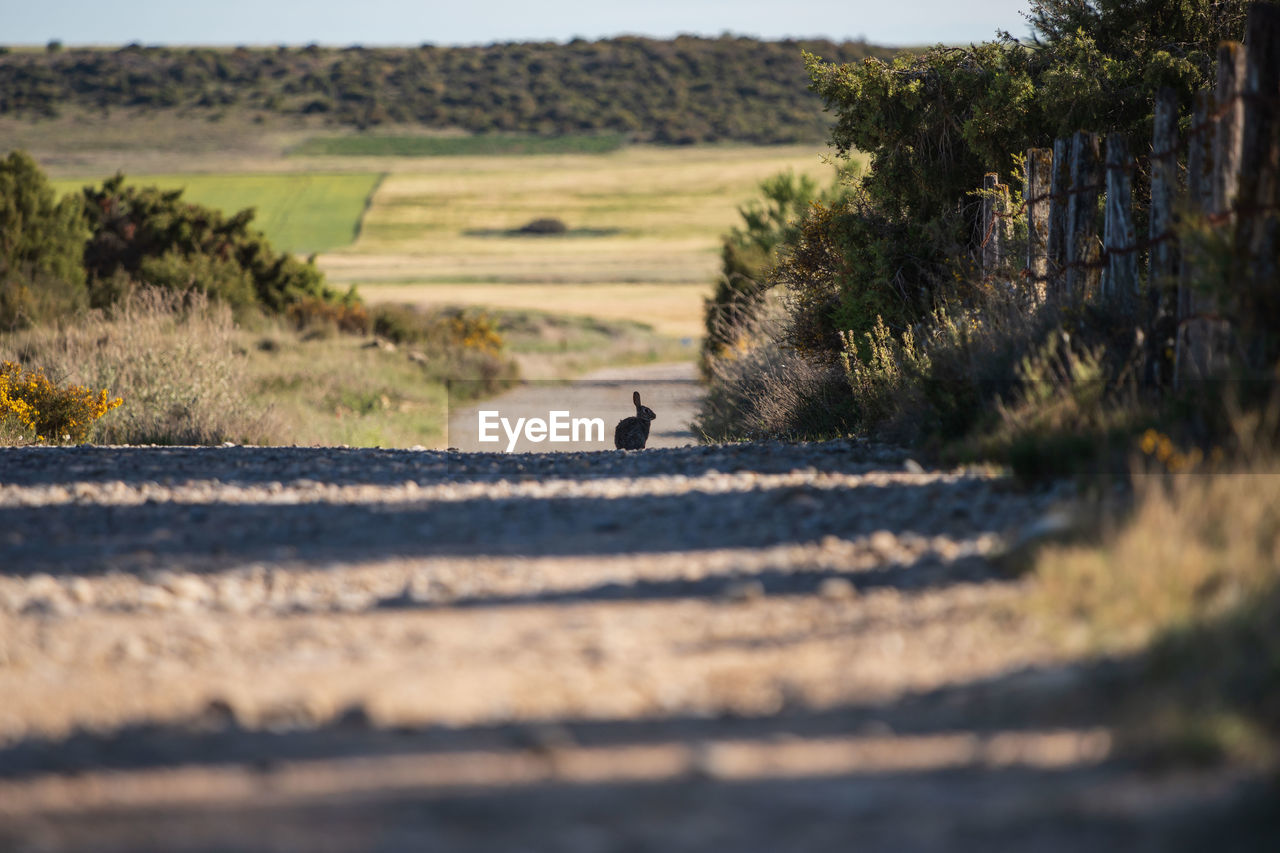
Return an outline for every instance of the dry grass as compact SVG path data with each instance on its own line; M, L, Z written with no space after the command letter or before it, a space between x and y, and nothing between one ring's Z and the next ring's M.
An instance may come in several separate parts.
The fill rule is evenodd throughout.
M1280 476L1267 473L1234 473L1137 476L1136 506L1131 517L1112 524L1100 544L1055 546L1042 553L1036 569L1041 597L1038 609L1062 641L1081 650L1112 652L1140 647L1160 633L1215 619L1280 583Z
M481 306L498 310L532 310L567 315L587 316L612 321L626 321L648 325L658 334L681 338L696 338L702 334L702 306L711 289L706 284L539 284L374 284L360 286L360 294L370 304L407 303L425 307L452 305Z
M1115 697L1127 722L1122 731L1131 748L1157 761L1228 762L1273 768L1280 759L1280 477L1275 472L1275 459L1255 461L1233 472L1138 475L1136 503L1130 516L1104 524L1099 543L1049 546L1038 557L1028 610L1048 636L1070 655L1140 656L1140 676Z
M773 437L808 438L846 433L851 427L847 402L847 384L843 373L837 366L816 364L781 342L782 306L771 298L758 316L734 329L726 338L738 344L706 363L707 392L693 427L705 440L716 442Z
M659 334L647 325L627 320L614 320L521 309L491 311L509 352L517 361L522 379L561 379L574 377L600 368L627 365L688 362L696 352L696 346L691 339L677 339Z
M212 303L200 293L179 294L157 291L140 291L114 307L109 314L93 313L76 324L57 328L40 327L0 338L0 353L25 365L44 368L55 380L105 389L124 398L125 404L99 421L92 435L97 442L113 444L215 444L227 441L263 443L275 427L264 413L249 402L245 380L246 359L236 349L236 332L228 306Z
M393 351L367 346L368 340L342 335L309 339L287 330L273 330L256 336L245 333L242 339L250 352L246 373L252 397L262 406L269 406L277 426L271 443L310 446L375 446L382 447L443 446L448 401L443 382L411 359L403 348Z
M349 250L322 255L320 264L336 281L499 282L659 282L702 283L712 280L718 268L721 235L738 220L737 206L756 194L759 181L787 168L825 180L832 168L822 163L819 150L811 146L780 147L706 147L683 149L636 147L602 155L418 158L395 164L374 198L357 242ZM556 237L510 236L501 233L541 217L556 217L580 233Z

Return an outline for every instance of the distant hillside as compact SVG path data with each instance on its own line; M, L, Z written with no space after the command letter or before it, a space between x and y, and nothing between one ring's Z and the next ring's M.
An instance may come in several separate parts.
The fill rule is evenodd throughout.
M853 62L869 56L888 56L892 51L859 43L682 37L671 40L626 37L591 42L503 44L483 47L214 49L129 46L119 49L0 50L0 115L27 117L54 116L64 109L241 110L290 115L322 115L337 125L365 128L385 123L409 123L481 133L498 131L553 135L590 132L624 133L635 140L674 144L728 140L763 143L823 140L829 125L818 98L810 92L800 55L806 49L830 61Z

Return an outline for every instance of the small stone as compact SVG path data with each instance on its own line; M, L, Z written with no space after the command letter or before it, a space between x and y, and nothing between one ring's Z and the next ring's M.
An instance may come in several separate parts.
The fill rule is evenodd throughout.
M872 550L882 557L889 557L894 555L900 546L897 537L891 531L885 530L876 530L869 538L868 542Z
M903 463L904 470L912 474L924 474L925 470L923 466L914 459L908 458Z
M819 587L819 595L825 599L835 601L846 601L855 598L857 593L856 588L848 579L841 577L831 577L823 580Z
M78 577L72 580L68 585L68 592L72 600L81 605L88 606L92 605L96 597L93 585L86 578Z

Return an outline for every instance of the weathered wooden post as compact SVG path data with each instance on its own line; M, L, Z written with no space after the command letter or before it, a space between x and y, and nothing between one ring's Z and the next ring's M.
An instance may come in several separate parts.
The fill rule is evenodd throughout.
M1236 200L1240 168L1241 149L1244 120L1244 103L1241 95L1245 72L1246 52L1238 42L1224 42L1219 46L1215 101L1216 124L1212 143L1213 147L1212 167L1209 173L1208 195L1211 201L1211 214L1234 221L1232 208Z
M1200 258L1196 239L1182 243L1179 265L1179 280L1176 309L1177 327L1174 384L1175 388L1181 387L1185 380L1202 378L1207 371L1209 358L1209 333L1199 316L1202 301L1197 297L1193 284L1195 277L1204 272L1204 261ZM1209 91L1205 90L1195 94L1188 143L1188 159L1186 209L1190 214L1208 214L1212 207L1209 173L1212 159L1214 123L1211 118L1213 98Z
M1106 188L1104 230L1104 246L1107 256L1101 291L1103 298L1114 301L1125 314L1132 314L1136 304L1137 288L1137 255L1132 210L1131 171L1133 164L1127 137L1120 133L1110 133L1106 141Z
M1194 96L1192 118L1188 141L1186 209L1189 213L1197 215L1210 213L1212 206L1209 175L1212 160L1212 145L1214 124L1210 117L1213 99L1212 94L1205 89ZM1193 242L1183 246L1180 267L1181 276L1178 297L1178 317L1181 322L1196 312L1193 299L1194 291L1190 283L1202 266L1202 262L1196 256L1196 248Z
M1099 255L1096 221L1098 197L1101 183L1098 134L1080 131L1072 137L1071 174L1066 226L1066 298L1078 301L1096 291L1099 273L1097 266Z
M1249 9L1246 27L1247 60L1243 90L1244 114L1237 202L1238 220L1235 238L1236 255L1243 267L1240 277L1243 290L1240 311L1244 347L1248 365L1255 370L1269 370L1280 356L1280 171L1280 4L1253 3Z
M1175 366L1165 354L1171 350L1176 353L1178 334L1177 299L1178 243L1175 231L1175 206L1179 184L1178 161L1178 103L1175 91L1166 87L1159 91L1156 98L1150 158L1150 202L1148 222L1148 275L1146 300L1143 308L1147 325L1146 381L1158 385L1169 381Z
M1027 217L1027 271L1037 296L1044 298L1048 265L1047 247L1048 243L1051 182L1053 155L1050 149L1028 149L1026 156L1025 197Z
M1176 272L1178 254L1173 231L1175 202L1178 189L1178 107L1176 94L1171 88L1163 88L1157 93L1150 160L1151 182L1151 201L1148 233L1151 244L1149 256L1149 282L1153 314L1167 309L1162 294L1173 282Z
M1049 215L1046 245L1049 282L1046 292L1056 298L1061 298L1065 288L1065 273L1067 253L1066 244L1067 232L1066 228L1070 171L1070 138L1061 138L1054 141L1051 169Z
M999 175L995 173L986 173L983 180L982 211L981 217L982 227L981 260L984 278L993 275L1000 265L1002 255L1001 236L1002 224L1000 215L1002 211L999 201L1000 191Z

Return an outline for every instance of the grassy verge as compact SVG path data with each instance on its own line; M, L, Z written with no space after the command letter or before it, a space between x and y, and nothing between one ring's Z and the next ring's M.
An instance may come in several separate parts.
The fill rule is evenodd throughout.
M587 134L544 137L512 134L485 134L470 136L384 135L365 134L357 135L316 137L307 140L292 149L289 154L299 156L394 156L401 157L537 155L554 154L599 154L611 152L623 147L627 139L621 134Z
M474 387L499 392L516 373L488 319L481 315L410 311L399 319L401 344L390 344L386 339L341 334L320 319L299 330L280 321L259 320L245 328L235 325L229 309L200 295L143 289L105 313L96 312L57 328L46 326L0 336L0 359L45 370L53 381L101 388L125 401L95 424L90 440L113 444L207 444L234 443L405 447L443 445L448 408L445 382L454 378L480 380ZM0 431L0 443L23 443L23 435ZM386 311L374 310L373 322L386 324Z
M273 329L259 335L243 334L242 345L247 351L246 375L249 400L270 412L277 427L271 443L316 446L346 445L391 447L442 446L447 412L447 397L443 382L431 376L404 351L368 346L368 339L347 336L309 337L289 330Z
M237 346L238 333L227 305L212 303L200 293L181 294L151 290L139 292L113 307L110 313L93 313L72 326L40 327L0 337L0 351L6 360L44 369L55 381L108 389L110 395L123 397L124 405L104 416L90 433L94 441L111 444L216 444L225 441L268 444L279 428L264 409L251 401L247 392L247 359Z
M1132 750L1155 760L1198 763L1219 761L1273 768L1280 764L1280 477L1257 470L1275 470L1275 462L1262 459L1244 469L1230 472L1140 475L1134 505L1124 518L1104 525L1099 541L1046 547L1035 562L1031 612L1045 631L1073 653L1097 656L1139 656L1139 677L1121 691L1124 740Z

